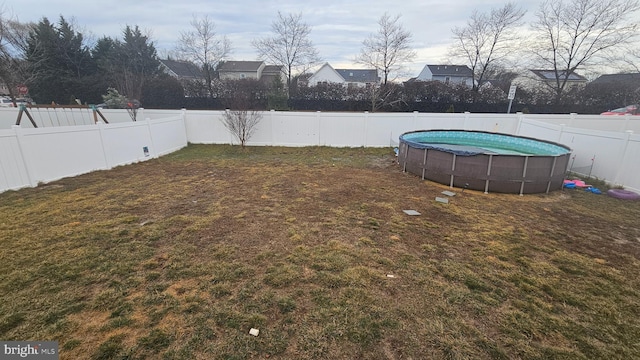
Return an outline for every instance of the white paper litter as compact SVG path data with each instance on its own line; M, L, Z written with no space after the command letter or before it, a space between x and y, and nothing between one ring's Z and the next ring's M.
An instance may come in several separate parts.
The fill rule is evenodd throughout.
M258 336L259 334L259 329L251 328L249 332L250 335L254 336Z
M403 210L404 213L408 215L413 216L421 215L418 211L412 210Z

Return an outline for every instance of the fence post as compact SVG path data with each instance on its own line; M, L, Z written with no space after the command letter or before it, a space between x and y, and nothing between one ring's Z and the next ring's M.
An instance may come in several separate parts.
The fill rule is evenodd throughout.
M463 129L466 130L473 130L471 129L470 129L469 122L470 116L470 112L466 111L464 113L465 115Z
M623 116L625 117L624 128L621 130L625 131L629 130L629 123L632 116L632 115L628 113Z
M104 122L103 122L99 120L96 122L96 126L98 126L100 138L101 146L105 163L106 169L111 169L112 165L109 160L109 156L107 154L107 149L105 143L105 136L104 132L105 126Z
M275 122L274 118L275 114L275 110L273 109L272 108L269 112L269 116L271 125L271 146L277 146L276 143L275 139L276 139L275 131L276 127L274 122Z
M369 112L367 111L364 112L363 131L364 137L362 146L367 147L367 142L368 144L367 137L367 133L369 116Z
M321 146L326 145L326 141L325 139L325 144L322 144L321 141L321 130L322 126L321 115L321 111L316 111L316 115L315 120L316 118L316 123L318 131L317 146Z
M522 112L518 112L516 113L517 119L517 125L515 133L515 135L520 135L521 127L524 118L524 114Z
M138 109L138 113L136 115L136 122L138 117L139 115L139 118L146 119L144 115L144 109L143 107L139 107Z
M36 187L38 183L35 178L35 174L33 170L31 165L31 161L26 157L24 150L24 136L22 128L18 125L11 125L16 135L16 139L20 156L27 176L27 180L30 186Z
M189 142L188 137L189 139L189 135L187 122L186 117L187 119L187 112L186 108L181 108L181 117L185 135L186 140L187 138L187 143Z
M626 137L625 137L620 156L618 158L620 159L618 163L617 170L616 174L613 181L614 185L624 185L620 183L620 179L624 171L623 166L625 162L625 159L627 156L628 145L630 141L630 139L634 132L632 130L628 130L624 133L626 133Z
M565 124L559 124L560 127L558 135L557 140L556 142L561 143L561 139L566 126Z
M151 157L154 158L158 158L158 152L155 146L152 128L151 123L151 119L149 118L145 118L146 124L147 122L147 127L151 144L151 153L152 151ZM145 152L145 157L148 156Z

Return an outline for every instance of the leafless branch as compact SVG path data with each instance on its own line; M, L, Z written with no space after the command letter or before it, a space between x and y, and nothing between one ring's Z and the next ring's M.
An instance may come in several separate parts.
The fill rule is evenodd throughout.
M548 84L555 94L558 103L565 92L569 78L578 69L600 64L615 51L617 46L629 42L637 36L638 22L630 18L640 7L640 3L636 0L571 0L566 2L554 0L544 0L536 14L537 19L532 26L536 34L532 53L538 64L549 70L553 70L555 77L554 81Z
M379 27L377 32L372 34L363 41L360 54L356 57L355 62L372 67L382 73L383 77L382 83L386 85L389 80L390 74L399 71L405 63L410 62L416 55L415 51L411 49L410 45L412 34L409 32L399 23L400 15L393 17L385 13L378 21Z
M479 13L475 11L464 27L457 27L452 30L455 41L451 53L454 57L464 58L471 68L474 81L473 89L476 93L486 80L486 75L493 71L495 66L502 60L513 53L517 36L514 30L520 23L526 12L521 9L514 3L507 3L503 7L494 9L489 13Z
M252 44L258 53L259 58L267 60L277 65L283 66L283 71L287 79L287 86L290 90L291 81L294 75L306 72L310 68L320 62L320 57L318 52L309 37L311 32L311 27L302 21L302 13L284 15L278 11L278 17L272 24L273 37L252 40Z
M252 137L259 123L262 119L262 113L254 110L240 109L233 110L227 109L223 115L223 122L225 126L235 138L237 138L240 143L242 148L246 147L246 142Z
M232 52L231 41L225 36L221 36L217 34L215 24L207 15L201 18L194 16L191 22L192 30L180 34L180 39L177 46L177 50L183 59L193 62L202 69L205 79L205 85L211 97L213 93L213 87L214 73L216 68L219 63L227 58Z

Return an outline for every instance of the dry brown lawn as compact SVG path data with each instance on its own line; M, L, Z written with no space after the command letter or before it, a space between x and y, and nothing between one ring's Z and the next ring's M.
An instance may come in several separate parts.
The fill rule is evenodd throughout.
M61 359L552 359L640 358L640 204L575 190L523 196L459 190L447 205L434 201L447 187L402 172L389 149L277 148L192 145L179 152L154 160L62 180L32 188L0 194L0 340L57 340ZM406 216L404 209L418 210L421 216ZM258 338L247 334L252 327L261 330Z

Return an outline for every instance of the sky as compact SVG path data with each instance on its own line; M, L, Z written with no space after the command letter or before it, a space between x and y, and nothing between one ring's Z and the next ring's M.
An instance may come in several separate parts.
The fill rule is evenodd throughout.
M453 42L451 30L457 26L463 26L474 11L485 12L504 6L507 0L404 0L400 1L362 0L298 0L247 0L215 1L195 0L161 1L139 0L82 1L52 0L15 0L3 4L5 17L11 17L22 22L39 22L44 16L56 24L61 15L75 22L76 29L88 39L94 41L103 36L120 38L125 25L136 26L149 35L162 59L175 48L180 34L192 30L190 23L195 16L201 18L206 15L215 23L217 33L230 39L233 50L230 58L234 60L257 60L257 55L250 42L254 39L271 36L271 24L277 17L277 13L301 13L303 21L312 27L310 38L316 47L323 61L329 63L335 68L359 68L354 59L360 51L363 40L378 29L377 20L386 13L392 16L400 15L400 24L412 34L411 46L417 54L412 63L407 65L407 77L417 76L425 64L441 64L452 63L447 53ZM527 12L524 21L532 21L540 0L523 0L516 3Z

